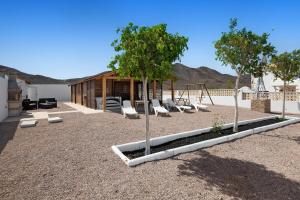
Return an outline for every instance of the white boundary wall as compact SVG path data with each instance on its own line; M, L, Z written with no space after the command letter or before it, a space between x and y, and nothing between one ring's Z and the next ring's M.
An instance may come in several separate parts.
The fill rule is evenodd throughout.
M8 77L6 76L1 76L0 74L0 122L7 118L8 114L8 91L7 93L8 87Z
M218 105L233 106L234 106L234 97L232 96L212 96L212 101L213 99L214 104ZM300 102L296 101L286 101L286 112L292 114L300 114ZM271 100L271 112L280 113L282 112L282 107L283 101L279 101ZM242 100L242 97L241 92L238 96L238 106L244 108L251 108L251 100ZM205 104L211 104L211 103L208 96L205 96L202 102Z
M234 106L234 97L232 96L211 96L212 99L214 104L217 105ZM244 108L251 108L251 100L242 100L242 96L240 93L238 96L238 106ZM207 104L211 104L211 102L208 96L204 96L202 102L202 103Z
M71 99L71 88L69 85L65 84L30 84L28 88L28 98L32 100L37 100L40 98L56 98L57 101L70 101Z
M215 105L234 106L234 97L232 96L211 96L212 99ZM298 101L286 101L286 112L292 114L300 114L300 102ZM282 105L283 101L277 100L271 100L271 112L281 113L282 111ZM244 108L251 108L251 100L243 100L242 97L242 92L240 92L238 96L238 106ZM171 93L168 91L163 91L163 98L164 102L167 98L171 98ZM203 96L202 103L207 104L211 104L210 100L208 96ZM192 92L191 91L190 96L191 97L199 98L199 95ZM188 98L187 95L187 91L183 96L183 98ZM175 92L175 98L176 96L176 90Z

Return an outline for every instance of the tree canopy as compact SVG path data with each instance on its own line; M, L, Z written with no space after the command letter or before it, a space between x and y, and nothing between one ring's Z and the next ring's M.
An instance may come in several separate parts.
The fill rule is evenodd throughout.
M287 82L291 81L296 78L299 74L300 66L300 50L294 50L293 52L289 53L290 52L285 52L277 56L273 56L271 65L269 65L269 70L273 73L275 77Z
M140 26L142 27L137 26L130 22L126 27L117 30L117 33L120 33L120 38L114 41L112 45L118 54L114 58L109 65L112 70L117 72L121 76L131 76L139 80L146 77L150 80L156 79L159 80L166 80L171 74L173 69L172 64L174 61L179 60L185 50L188 49L187 44L189 38L179 35L178 33L174 34L168 33L166 24L160 24L150 27Z
M263 61L263 57L270 56L275 53L275 49L268 41L269 34L265 33L259 35L245 28L237 29L237 19L231 19L229 29L230 27L230 32L224 32L219 40L215 44L216 52L216 56L217 60L221 61L223 65L230 65L232 69L241 74L255 74L260 73L261 69L261 64Z

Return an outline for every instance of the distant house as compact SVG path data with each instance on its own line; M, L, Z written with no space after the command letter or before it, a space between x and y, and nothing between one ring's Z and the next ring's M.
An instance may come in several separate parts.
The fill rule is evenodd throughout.
M283 81L280 79L275 80L275 78L273 74L271 73L269 73L265 75L264 74L263 78L266 90L266 91L273 92L281 92L283 89ZM300 92L300 74L293 82L289 82L287 86L286 87L288 91L293 92ZM257 80L257 78L252 77L251 80L251 88L254 89L256 88Z
M106 110L107 109L119 108L123 100L130 100L134 106L136 101L140 101L143 99L142 82L137 80L135 80L131 77L123 78L119 78L115 72L110 71L106 71L96 75L88 77L77 82L71 84L71 101L75 103L83 105L90 108ZM162 84L156 81L151 81L148 86L148 100L155 98L161 100L162 100Z
M3 74L11 75L15 75L17 80L18 85L22 91L22 99L24 99L28 98L32 100L37 100L40 98L51 98L49 97L55 98L59 101L70 101L71 91L70 86L69 86L67 81L65 80L56 79L45 76L28 74L7 66L0 65L0 72Z

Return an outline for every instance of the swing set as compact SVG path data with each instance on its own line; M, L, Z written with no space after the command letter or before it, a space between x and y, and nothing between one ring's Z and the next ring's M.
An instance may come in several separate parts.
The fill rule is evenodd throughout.
M204 90L205 90L213 106L214 104L211 97L209 92L205 84L206 83L197 83L195 84L185 84L185 88L180 95L180 97L175 99L179 102L180 101L184 101L185 103L185 98L184 100L183 95L184 95L186 91L187 93L188 99L187 99L189 103L190 101L190 91L191 87L196 87L196 90L201 90L201 93L199 98L200 104L204 95Z

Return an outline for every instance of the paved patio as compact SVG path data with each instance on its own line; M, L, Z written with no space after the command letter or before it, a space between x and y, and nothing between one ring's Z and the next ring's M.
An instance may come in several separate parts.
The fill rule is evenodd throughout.
M86 115L80 112L53 114L64 118L64 123L48 124L46 120L41 119L35 128L20 129L18 122L0 123L0 199L268 199L272 200L293 199L300 198L300 124L293 125L201 150L190 153L182 154L173 158L144 164L131 168L127 167L111 150L111 145L144 139L144 115L139 119L125 119L119 113L98 113ZM160 117L150 116L151 137L211 126L212 121L218 113L227 123L232 121L233 108L229 107L215 106L210 108L211 112L185 113L171 113L171 117ZM246 109L241 109L240 119L249 119L267 115L250 111Z

